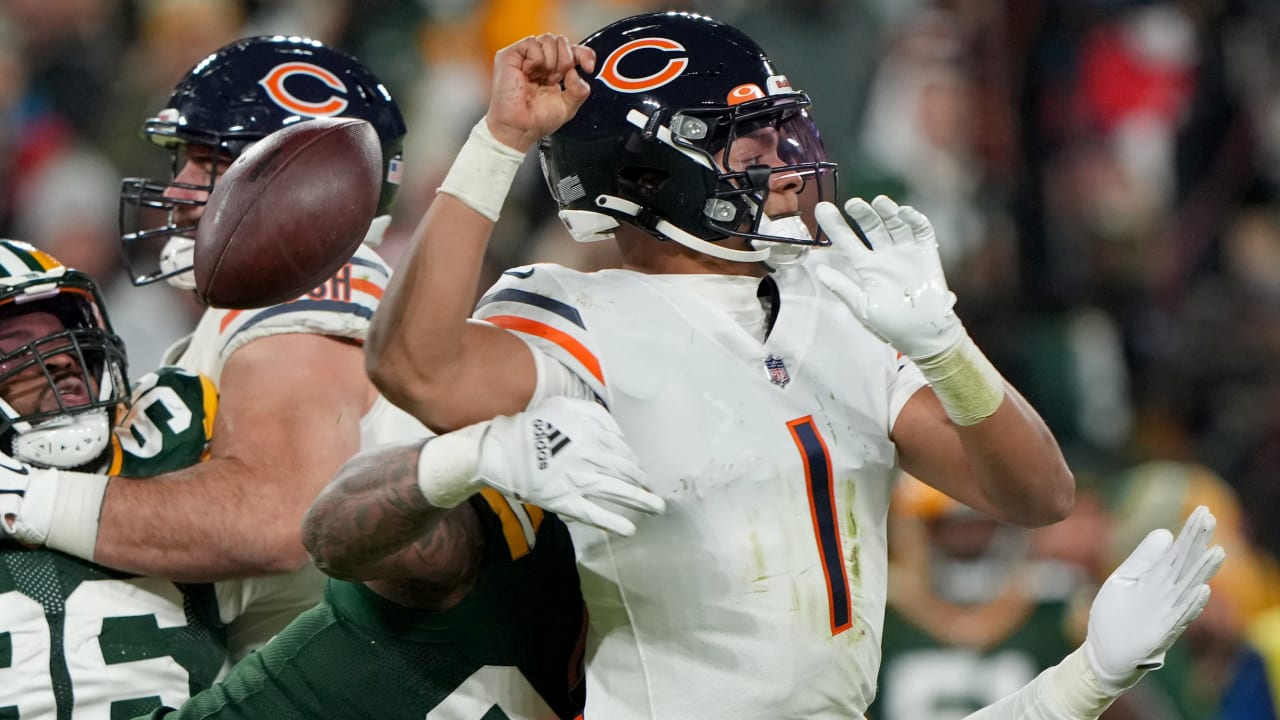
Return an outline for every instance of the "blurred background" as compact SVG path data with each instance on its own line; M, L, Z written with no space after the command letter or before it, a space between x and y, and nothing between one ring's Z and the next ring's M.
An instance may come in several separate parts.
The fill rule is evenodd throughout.
M578 39L616 18L651 9L695 10L734 24L758 41L794 85L809 92L830 155L839 162L842 196L886 194L925 211L935 223L961 317L996 365L1030 398L1055 431L1080 479L1078 510L1067 522L1034 533L1002 528L903 482L908 499L894 503L892 602L877 720L955 718L1024 682L1079 641L1092 590L1152 527L1177 528L1196 503L1210 504L1229 555L1210 606L1169 663L1110 713L1110 718L1276 718L1272 687L1280 687L1280 195L1280 3L1270 0L708 0L695 2L618 0L0 0L0 234L34 243L104 282L114 323L129 345L135 377L156 365L165 347L192 328L200 310L191 297L166 287L133 288L123 274L117 242L117 199L122 176L168 177L170 155L140 138L141 120L163 107L172 85L203 56L237 37L273 33L310 36L359 56L391 88L409 124L403 187L384 255L394 263L467 132L484 111L492 54L526 34L556 30ZM586 269L614 263L611 247L573 244L558 222L534 162L525 164L491 245L490 272L537 259Z

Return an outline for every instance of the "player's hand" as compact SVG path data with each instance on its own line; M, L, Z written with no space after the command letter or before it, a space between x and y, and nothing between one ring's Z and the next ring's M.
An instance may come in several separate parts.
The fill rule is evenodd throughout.
M27 545L37 546L45 543L54 518L54 509L58 483L61 479L57 470L36 468L4 455L0 455L0 536L10 537Z
M953 311L956 298L947 286L932 225L923 214L908 206L900 207L882 194L869 204L858 197L845 202L844 210L862 231L871 248L864 244L836 206L828 202L818 203L816 210L817 221L832 241L834 251L839 254L841 262L817 268L817 277L847 305L868 330L912 359L929 358L951 348L965 336L963 325Z
M572 44L562 35L544 34L527 37L499 51L495 56L490 106L486 117L490 132L502 143L522 152L527 151L541 138L552 133L571 118L586 100L590 90L587 81L575 70L580 65L588 74L594 70L595 54L590 48Z
M479 480L505 494L558 514L562 519L576 521L624 536L631 536L637 528L612 505L654 515L665 510L665 502L642 486L645 476L613 417L596 402L559 397L548 399L532 409L516 415L492 420L481 444Z
M1204 608L1210 596L1208 581L1221 566L1226 554L1221 546L1208 546L1217 521L1205 506L1199 506L1190 515L1176 541L1168 530L1158 529L1150 533L1104 583L1091 607L1085 644L1085 654L1094 672L1109 690L1115 691L1130 687L1145 671L1163 666L1165 653Z

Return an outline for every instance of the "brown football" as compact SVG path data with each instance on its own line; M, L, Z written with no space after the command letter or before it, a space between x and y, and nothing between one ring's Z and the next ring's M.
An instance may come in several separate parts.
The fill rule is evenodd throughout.
M376 132L369 122L353 118L317 118L297 123L272 133L241 154L215 183L197 229L193 263L197 294L206 305L227 308L256 308L296 299L324 282L349 260L363 240L377 209L382 184L381 149Z

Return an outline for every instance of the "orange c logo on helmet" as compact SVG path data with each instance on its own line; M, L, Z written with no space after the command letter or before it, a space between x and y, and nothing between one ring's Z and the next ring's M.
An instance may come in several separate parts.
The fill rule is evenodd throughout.
M306 62L296 61L278 65L270 70L259 82L271 100L287 110L308 117L329 117L338 115L348 107L348 100L340 96L347 94L347 89L338 76L322 67ZM299 75L314 78L338 94L319 102L306 101L295 96L284 85L288 78Z
M664 67L655 73L640 78L625 76L617 69L623 58L634 52L647 49L668 52L682 52L686 49L678 42L664 38L640 38L626 43L615 49L604 61L597 77L603 83L614 90L625 93L637 93L655 89L669 83L683 73L690 63L686 57L671 58Z

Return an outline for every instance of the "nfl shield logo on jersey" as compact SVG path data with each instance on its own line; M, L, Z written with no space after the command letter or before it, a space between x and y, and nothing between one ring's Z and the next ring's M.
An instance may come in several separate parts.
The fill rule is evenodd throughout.
M769 354L764 361L764 364L770 380L774 384L784 388L790 381L790 377L782 357L774 354Z

